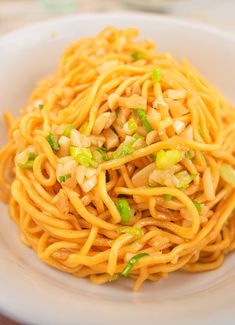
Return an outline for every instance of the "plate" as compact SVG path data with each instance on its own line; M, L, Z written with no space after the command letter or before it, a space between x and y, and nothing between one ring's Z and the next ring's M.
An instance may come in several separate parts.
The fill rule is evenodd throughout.
M158 283L145 283L138 294L131 291L132 282L126 279L102 286L95 285L86 280L81 280L53 269L40 262L31 250L19 242L17 228L8 216L7 207L1 203L0 250L0 311L15 319L27 324L68 325L78 324L85 325L108 325L173 324L234 324L235 312L234 308L235 294L235 255L229 255L221 268L212 272L197 274L176 273ZM233 36L208 26L162 16L124 13L109 13L78 16L73 16L28 27L4 36L0 41L0 99L1 113L7 109L16 114L25 103L27 98L35 86L37 80L54 71L58 63L59 57L64 48L73 41L83 36L93 35L106 25L115 25L120 27L135 26L142 30L141 36L151 38L157 42L159 50L172 52L178 59L186 56L210 81L214 82L227 97L234 101L235 49L235 40ZM2 125L0 126L2 143L4 141Z

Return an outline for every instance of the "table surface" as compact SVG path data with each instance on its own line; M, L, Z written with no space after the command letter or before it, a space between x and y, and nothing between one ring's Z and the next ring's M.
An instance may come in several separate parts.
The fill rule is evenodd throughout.
M175 2L171 1L173 5L165 8L161 13L187 18L208 23L229 31L235 34L235 21L234 17L235 13L235 0L176 0ZM36 21L41 21L65 15L63 12L46 10L46 9L42 4L43 0L0 0L0 35L18 28L24 26L34 23ZM129 11L137 10L139 8L128 5L125 1L103 0L75 0L75 5L73 11L65 14L77 13L96 12L128 10ZM17 325L18 323L0 315L0 325ZM58 3L61 0L57 0Z

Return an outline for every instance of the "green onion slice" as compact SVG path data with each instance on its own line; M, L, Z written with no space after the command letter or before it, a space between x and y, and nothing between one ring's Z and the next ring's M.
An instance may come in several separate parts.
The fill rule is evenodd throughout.
M190 150L188 151L186 151L185 154L185 158L191 160L195 157L195 155L194 151Z
M116 151L114 151L112 155L112 159L116 159L124 157L129 154L133 153L134 149L133 147L133 143L124 143L122 144L118 147Z
M194 176L190 175L187 171L181 171L174 175L177 177L177 178L179 182L178 188L182 190L186 189L192 180L193 180Z
M92 167L97 168L98 166L98 164L93 158L91 150L88 148L79 148L74 146L70 146L70 155L81 165L88 167Z
M134 146L135 142L142 137L137 133L132 136L132 137L129 141L121 144L112 154L111 159L116 159L124 157L129 154L133 153L135 149Z
M137 52L135 52L131 54L131 57L135 60L144 59L145 55L143 53Z
M137 130L138 126L136 122L133 118L130 118L128 121L128 126L129 130L133 132Z
M38 155L34 152L29 152L28 158L26 162L24 163L20 163L16 164L21 168L26 169L31 169L33 166L34 161L37 156Z
M157 152L156 157L156 167L159 169L168 169L175 165L176 164L181 160L181 153L180 151L175 149L176 150L161 150Z
M67 125L64 130L63 135L63 136L70 137L70 134L73 129L74 129L76 128L72 125Z
M66 175L59 176L59 180L61 183L64 182L70 178L71 178L71 174L70 173L68 174L64 174Z
M220 175L224 181L233 187L235 187L235 170L231 165L224 163L222 163L220 167Z
M81 151L81 148L79 148L75 146L70 146L70 154L75 160L77 156Z
M101 154L103 160L105 161L109 160L107 156L107 149L103 148L105 147L99 146L101 147L97 147L96 150L97 151Z
M143 236L143 232L142 229L136 227L126 226L120 226L118 231L121 233L128 233L137 237L140 238Z
M128 201L124 199L119 199L116 203L116 205L121 217L121 221L124 222L129 222L131 218L131 211Z
M39 104L38 106L39 110L42 110L44 108L44 104Z
M57 151L61 148L60 147L57 140L55 136L50 133L47 137L47 140L51 147L53 151Z
M137 109L135 110L139 118L143 125L144 129L148 132L152 131L153 130L152 127L148 121L147 116L144 110L145 109L138 108L140 109Z
M192 200L192 201L198 212L200 215L200 213L202 210L202 205L196 200Z
M166 194L165 193L164 198L166 201L171 201L173 197L174 196L170 194Z
M134 144L134 142L141 138L141 135L137 133L136 132L133 136L133 141L130 142L133 144Z
M131 258L131 259L127 265L124 269L121 274L126 277L128 276L131 270L137 261L139 259L145 256L149 256L149 254L147 253L142 253L138 254Z
M96 165L103 163L104 160L103 159L101 153L96 150L95 149L92 153L92 156L93 160L98 164Z
M152 81L154 85L156 82L160 82L162 78L162 74L160 69L156 68L152 70Z

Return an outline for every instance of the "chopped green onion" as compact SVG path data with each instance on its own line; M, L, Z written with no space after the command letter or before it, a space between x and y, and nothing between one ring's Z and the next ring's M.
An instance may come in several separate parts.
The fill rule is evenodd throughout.
M152 127L148 121L147 116L144 110L145 109L138 108L140 109L137 109L135 110L139 118L143 125L144 129L148 132L152 131L153 130Z
M121 221L123 222L127 222L130 221L131 217L131 211L128 201L124 199L119 199L116 203L116 205L121 217Z
M37 156L38 155L34 152L29 152L28 158L26 162L24 163L20 163L16 164L21 168L26 169L31 169L33 166L34 161Z
M187 173L189 172L186 171L181 171L174 175L177 177L177 178L179 182L178 188L182 190L183 190L188 187L188 186L193 179L193 176Z
M53 135L50 133L47 138L47 140L51 147L53 151L57 151L61 148L60 147L57 140L54 135Z
M70 146L70 155L81 165L88 167L92 167L97 168L98 164L94 159L93 159L91 150L88 148L79 148L74 146Z
M176 164L181 160L181 153L179 150L173 149L175 150L161 150L157 152L156 157L156 167L159 169L168 169L175 165Z
M152 72L152 81L155 85L156 82L160 82L162 77L162 74L160 69L156 68L157 69L153 69Z
M112 154L111 159L118 159L124 157L129 154L133 153L135 149L134 146L136 141L140 139L142 137L139 134L135 133L129 141L121 144Z
M35 160L36 156L37 158L37 153L35 152L29 152L28 160Z
M191 160L194 158L195 154L192 150L188 150L190 151L186 151L185 154L185 158Z
M224 163L222 163L220 167L220 175L225 182L226 182L233 187L235 187L235 170L231 165Z
M139 238L143 236L143 232L142 229L136 227L122 226L120 227L119 228L119 232L122 233L128 233L135 236Z
M97 162L97 164L100 164L104 161L102 157L101 153L96 150L95 149L92 153L93 160Z
M192 201L198 212L200 215L200 213L202 209L202 207L200 203L196 200L192 200Z
M137 52L135 52L131 54L131 57L135 60L144 59L145 55L143 53Z
M145 256L149 256L149 254L147 253L142 253L138 254L131 258L131 259L127 265L124 269L121 274L126 277L128 276L131 270L137 261L139 259Z
M76 159L77 155L81 152L81 148L79 148L75 146L70 146L70 155L74 158Z
M97 151L101 154L103 160L105 161L109 160L107 156L107 150L103 147L97 147L96 150Z
M141 138L141 135L137 133L136 132L133 136L133 139L134 141L133 144L135 141Z
M88 156L86 152L81 152L76 158L77 162L78 162L82 165L88 167L90 166L91 157L89 155Z
M130 154L134 151L133 144L128 143L124 143L122 144L118 147L116 151L114 151L112 155L112 159L116 159L124 157L129 154Z
M63 136L70 137L70 134L73 129L74 129L76 128L72 125L67 125L64 130L63 135Z
M168 201L172 200L173 196L174 195L166 194L165 193L164 198L167 202Z
M44 104L39 104L38 106L39 110L42 110L44 108Z
M133 132L137 130L138 126L136 122L133 118L130 118L128 121L128 126L129 130Z
M59 180L61 183L66 181L67 179L71 178L71 174L64 174L66 175L59 176Z

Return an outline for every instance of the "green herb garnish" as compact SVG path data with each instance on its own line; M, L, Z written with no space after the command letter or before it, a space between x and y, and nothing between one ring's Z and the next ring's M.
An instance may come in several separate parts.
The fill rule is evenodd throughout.
M60 147L57 140L55 136L50 133L47 137L47 140L51 147L53 151L57 151L60 150Z
M135 236L139 238L143 236L143 232L142 229L136 227L126 226L120 226L118 231L121 233L128 233Z
M113 152L112 157L112 159L116 159L124 157L129 154L133 153L134 149L133 147L133 143L122 143L117 149L117 150Z
M153 130L152 127L148 121L147 116L144 110L145 109L138 108L140 109L137 109L135 110L139 118L143 125L144 129L148 132L152 131Z
M93 158L91 150L88 148L79 148L74 146L70 146L70 155L81 165L88 167L92 167L96 168L98 167L98 163Z
M133 132L137 130L138 126L136 122L133 118L130 118L128 121L128 127L131 132Z
M145 256L149 256L149 254L147 253L142 253L138 254L131 258L131 259L127 265L124 269L121 274L126 277L128 276L131 270L137 261L139 259Z
M152 70L152 81L154 85L156 82L160 82L162 78L162 74L160 69L156 68Z
M109 160L107 156L107 149L104 149L106 148L99 146L101 147L97 147L96 150L97 151L101 154L103 160L105 161Z
M190 151L186 151L185 154L185 158L191 160L194 158L195 154L193 151L189 150Z
M172 167L178 163L181 159L181 152L178 150L175 149L171 150L161 150L157 152L156 157L156 167L159 169L168 169Z
M131 211L128 201L124 199L119 199L116 203L116 205L121 217L121 221L124 222L129 222L131 218Z
M175 175L179 182L178 188L182 190L186 189L193 179L195 177L191 175L186 171L181 171L176 174Z
M144 59L145 55L143 53L137 52L135 52L131 54L131 57L135 60Z
M172 200L173 196L174 195L166 194L165 193L164 198L167 202L168 201Z
M66 175L59 176L59 180L61 183L66 181L67 179L71 178L71 174L64 174Z
M20 163L16 164L21 168L26 169L31 169L33 166L34 161L37 156L38 155L34 152L29 152L28 158L26 162L24 163Z
M63 135L63 136L70 137L71 131L76 128L72 125L67 125L64 130Z
M200 203L196 200L192 200L192 201L198 212L200 215L200 213L202 209L202 207Z

